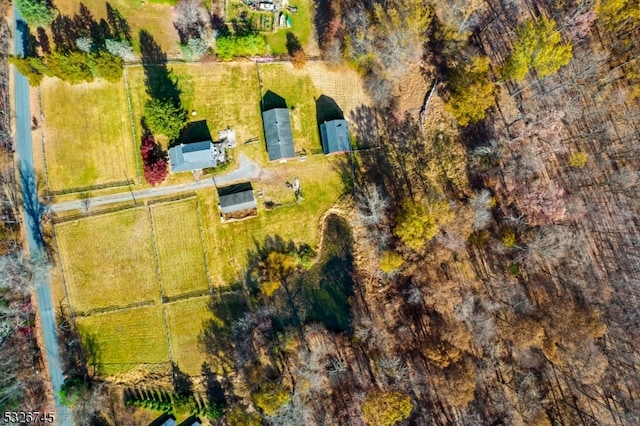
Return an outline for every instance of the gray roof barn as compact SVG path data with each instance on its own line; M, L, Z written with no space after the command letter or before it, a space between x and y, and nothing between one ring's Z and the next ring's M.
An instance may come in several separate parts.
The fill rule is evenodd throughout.
M295 157L292 132L291 128L290 113L287 108L275 108L268 111L263 112L263 118L268 155L270 161L275 161Z
M253 209L257 208L257 203L254 195L252 186L250 182L246 182L244 183L218 188L220 210L222 214L227 214L239 211Z
M216 166L218 154L216 149L211 141L202 141L193 143L175 145L169 149L169 153L172 173L177 172L197 170Z
M344 152L351 151L351 146L348 125L344 119L339 119L322 123L320 128L323 150L325 154Z

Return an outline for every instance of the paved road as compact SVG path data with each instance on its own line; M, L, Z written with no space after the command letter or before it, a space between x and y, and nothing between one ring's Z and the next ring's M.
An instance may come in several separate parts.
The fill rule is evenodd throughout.
M133 196L137 202L142 199L162 196L166 196L193 190L214 186L221 186L242 180L248 180L259 177L260 169L258 165L249 159L244 154L240 154L238 164L236 169L226 174L187 183L145 189L129 192L123 192L119 193L93 197L89 198L89 208L120 202L132 201ZM84 209L83 204L84 200L74 200L66 202L54 203L49 206L53 213Z
M39 226L42 209L38 199L37 188L33 163L31 132L31 119L29 89L28 80L14 69L16 130L15 139L19 162L19 170L21 178L22 194L27 237L29 249L32 256L42 255L43 248L41 231ZM37 292L38 307L44 339L44 353L47 359L51 382L55 401L56 425L73 425L70 409L61 404L58 397L58 392L64 380L59 357L58 339L52 297L46 272L36 274L35 281ZM24 54L24 49L26 25L14 6L15 40L15 54L20 55Z

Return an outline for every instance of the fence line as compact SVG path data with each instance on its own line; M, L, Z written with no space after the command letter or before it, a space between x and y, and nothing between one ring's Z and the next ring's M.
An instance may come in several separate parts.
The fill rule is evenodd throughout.
M128 77L127 69L128 68L124 67L123 74L124 75L125 89L129 114L129 117L132 135L133 153L135 159L136 165L136 170L138 179L138 183L141 184L142 182L139 156L137 150L136 136L134 119L133 115L131 98L130 91L130 87Z
M117 206L85 213L81 213L59 217L54 216L52 219L53 224L57 224L77 220L85 218L117 212L134 208L141 206L138 204L126 204L128 205Z
M163 296L162 303L165 304L197 298L209 295L209 289L203 290L195 290L185 293L179 295L171 296Z
M168 203L173 201L177 201L197 196L195 191L191 191L189 192L183 193L168 197L160 198L147 201L146 204L149 206L156 204L164 203Z
M201 241L204 261L205 263L205 273L206 273L209 290L209 294L212 294L212 280L210 274L208 260L208 253L206 247L203 227L202 223L201 210L198 196L196 198L196 212Z
M121 306L120 305L104 307L90 309L85 311L75 313L75 317L85 317L93 315L126 311L138 308L155 306L155 302L153 300L149 299L150 300L146 300L125 305Z
M157 245L155 227L153 217L151 210L151 206L147 205L148 216L150 223L152 240L156 265L156 271L158 280L160 295L161 302L163 302L165 298L163 289L161 272L160 265L158 246ZM169 360L173 363L171 341L168 324L166 308L162 307L164 330L165 328L165 334L167 339Z
M77 193L89 192L93 190L97 190L127 186L134 183L133 179L122 181L117 181L100 184L86 186L84 187L78 187L51 191L47 189L47 195L51 197L68 194ZM44 153L44 134L43 136L43 155ZM46 166L46 159L45 161L45 168Z

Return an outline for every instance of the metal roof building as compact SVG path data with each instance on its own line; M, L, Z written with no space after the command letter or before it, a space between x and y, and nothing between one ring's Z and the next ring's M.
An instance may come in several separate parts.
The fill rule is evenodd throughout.
M268 154L270 161L282 160L295 157L295 153L291 128L290 113L287 108L275 108L262 113L263 117L264 128Z
M252 186L250 182L246 182L244 183L218 188L220 213L227 214L239 211L253 209L257 208L257 203L254 195Z
M323 152L327 154L351 151L351 146L348 125L344 119L339 119L322 123L320 129Z
M172 173L179 172L196 170L214 167L217 165L217 151L212 141L202 141L193 143L175 145L169 149L169 153Z

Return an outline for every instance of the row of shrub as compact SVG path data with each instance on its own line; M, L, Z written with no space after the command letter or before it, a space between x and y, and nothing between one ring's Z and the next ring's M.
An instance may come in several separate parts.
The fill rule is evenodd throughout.
M128 389L125 393L125 406L132 406L160 411L167 413L187 413L191 415L204 416L214 419L219 418L224 412L225 406L214 403L209 403L196 395L186 397L158 389Z

